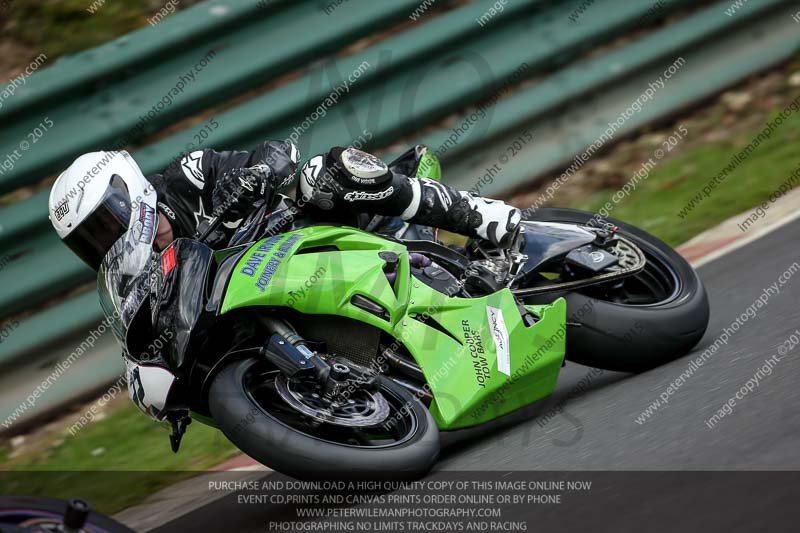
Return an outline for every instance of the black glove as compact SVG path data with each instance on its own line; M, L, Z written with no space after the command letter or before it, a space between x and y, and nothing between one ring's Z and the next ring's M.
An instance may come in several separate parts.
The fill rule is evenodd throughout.
M225 220L231 221L240 219L249 213L253 208L253 204L260 200L268 200L273 193L269 178L271 174L270 168L265 165L257 165L252 167L235 169L224 175L217 183L212 194L213 216L217 217L221 216Z

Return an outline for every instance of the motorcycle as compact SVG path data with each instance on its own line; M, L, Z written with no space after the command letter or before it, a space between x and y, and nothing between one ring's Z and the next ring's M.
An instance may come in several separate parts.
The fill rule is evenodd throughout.
M100 267L98 282L102 307L122 345L130 397L148 416L172 425L171 444L175 453L192 419L217 427L244 453L275 470L303 479L343 476L408 480L427 473L438 457L440 432L476 427L551 395L565 360L622 372L641 372L687 354L704 334L710 310L703 283L687 262L670 247L644 231L618 221L576 210L540 208L526 218L507 249L472 240L463 247L443 245L430 228L408 225L380 234L309 217L290 199L282 196L276 206L261 205L242 222L225 250L214 251L200 240L178 239L160 253L152 252L155 206L142 204L140 222L115 244Z

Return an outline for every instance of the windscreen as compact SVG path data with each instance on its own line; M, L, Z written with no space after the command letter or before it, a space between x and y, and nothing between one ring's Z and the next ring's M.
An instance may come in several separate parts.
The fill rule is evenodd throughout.
M158 259L158 254L152 249L157 227L157 214L155 208L147 201L143 201L135 206L131 224L128 231L116 241L104 258L98 272L98 288L102 310L124 350L127 332L131 321L138 310L148 297L150 288L149 277L151 266Z

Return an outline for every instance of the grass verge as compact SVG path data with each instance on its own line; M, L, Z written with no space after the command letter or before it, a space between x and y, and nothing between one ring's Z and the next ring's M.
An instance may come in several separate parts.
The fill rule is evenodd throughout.
M168 0L127 0L123 2L111 0L10 0L8 7L8 12L3 28L6 35L34 48L47 50L48 56L54 57L83 50L103 43L147 25L147 19L168 4ZM173 3L170 12L196 4L200 0L183 0Z
M14 449L8 443L3 446L0 458L0 493L43 495L65 499L79 497L86 499L97 509L107 514L113 513L144 500L148 495L166 486L210 468L240 453L219 431L196 422L189 426L178 454L173 454L170 447L168 427L154 422L135 407L124 397L112 402L101 420L89 424L72 436L67 429L75 417L42 435Z
M745 132L728 141L711 143L687 150L683 153L656 166L628 197L613 208L609 216L634 224L656 235L672 246L676 246L727 219L769 200L782 185L793 187L800 183L792 174L800 171L800 154L797 149L800 138L800 113L795 113L775 132L767 143L760 146L720 184L715 187L693 210L681 217L682 211L703 189L707 182L721 172L733 155L739 152L758 134L758 130ZM600 210L607 202L611 202L617 188L594 192L583 199L571 203L570 207L594 211Z

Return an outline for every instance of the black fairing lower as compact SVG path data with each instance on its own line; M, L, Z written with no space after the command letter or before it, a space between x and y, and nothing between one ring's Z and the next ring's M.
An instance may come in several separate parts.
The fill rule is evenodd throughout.
M523 245L520 251L529 257L515 283L523 287L529 276L535 276L538 271L549 262L562 259L571 251L595 240L595 235L589 231L572 224L558 224L524 221Z
M167 274L163 275L164 264L162 259L162 274L160 283L153 286L151 296L151 306L153 314L153 334L155 338L163 332L172 332L173 340L165 345L162 355L175 373L181 374L185 364L190 365L192 361L187 361L187 355L194 347L204 345L207 340L211 318L204 310L209 282L209 277L214 275L213 251L200 242L188 239L178 239L173 244L175 256L175 265Z

